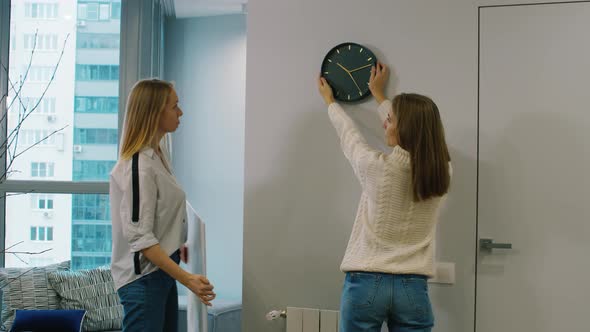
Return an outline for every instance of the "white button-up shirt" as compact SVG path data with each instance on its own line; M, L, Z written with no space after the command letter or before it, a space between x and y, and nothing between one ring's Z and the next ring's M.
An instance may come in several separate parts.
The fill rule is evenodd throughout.
M170 256L185 243L187 234L186 221L186 195L171 172L166 161L161 159L157 153L151 148L143 148L139 154L138 163L139 193L139 218L137 222L132 221L133 196L132 179L132 159L126 160L119 160L110 174L110 195L113 245L112 250L111 272L117 289L147 274L155 271L159 268L140 254L141 275L136 274L134 267L134 254L159 243L161 248Z

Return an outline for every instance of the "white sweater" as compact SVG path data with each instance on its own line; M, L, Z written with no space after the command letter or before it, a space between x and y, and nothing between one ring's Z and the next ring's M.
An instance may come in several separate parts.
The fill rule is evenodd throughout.
M414 202L411 178L411 160L409 152L396 145L391 154L384 153L369 146L353 122L338 103L332 103L329 107L329 115L340 139L342 149L362 187L362 193L351 235L341 266L342 271L355 271L380 272L394 274L417 274L432 277L434 261L434 243L439 207L444 197L439 197L420 202ZM391 101L386 100L378 108L380 115L383 120L391 107Z

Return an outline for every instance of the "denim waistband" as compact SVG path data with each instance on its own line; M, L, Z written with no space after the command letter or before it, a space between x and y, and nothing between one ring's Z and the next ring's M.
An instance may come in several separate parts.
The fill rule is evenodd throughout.
M429 278L425 275L415 274L395 274L380 272L359 271L348 271L345 273L351 273L370 274L377 275L385 277L402 278L408 278L423 279L427 279Z

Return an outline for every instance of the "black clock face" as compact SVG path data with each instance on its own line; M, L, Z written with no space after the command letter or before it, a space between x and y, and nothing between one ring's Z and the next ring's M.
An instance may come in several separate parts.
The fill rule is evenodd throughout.
M368 83L370 78L371 67L376 65L377 60L374 54L364 46L351 42L341 44L335 47L326 55L322 64L321 74L328 82L332 88L335 99L345 102L353 102L361 100L370 95Z

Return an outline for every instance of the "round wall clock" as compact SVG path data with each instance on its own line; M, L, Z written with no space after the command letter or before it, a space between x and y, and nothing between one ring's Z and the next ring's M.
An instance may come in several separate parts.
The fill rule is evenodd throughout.
M368 83L369 83L371 67L376 65L377 60L374 54L367 48L361 45L351 42L347 42L336 46L327 53L322 64L321 74L328 82L332 88L335 99L345 102L355 102L363 99L370 95Z

